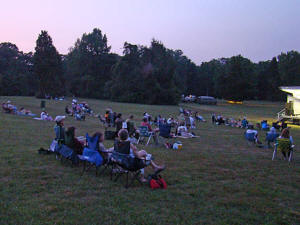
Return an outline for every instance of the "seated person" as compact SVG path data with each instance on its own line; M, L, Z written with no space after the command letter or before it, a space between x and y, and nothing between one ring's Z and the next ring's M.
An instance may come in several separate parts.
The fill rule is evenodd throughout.
M248 124L248 122L246 118L245 116L241 122L242 128L247 128Z
M55 128L54 126L55 135L55 139L58 143L59 144L65 144L65 135L64 122L65 116L56 116L55 120L56 124Z
M152 129L151 125L149 124L148 119L144 117L142 122L141 125L142 126L147 126L148 127L148 131L150 132L154 132L155 133L159 132L159 129Z
M134 117L135 116L131 115L130 116L126 121L128 133L129 133L129 137L133 137L137 139L139 138L139 132L135 125L134 120L133 122Z
M283 129L281 135L280 134L279 139L288 139L290 142L290 146L294 145L293 144L293 140L292 136L291 136L288 128L284 128L286 129ZM289 158L291 151L288 151L286 156L286 152L285 151L281 151L285 159L287 155ZM291 150L290 148L289 150Z
M94 133L93 137L99 136L98 141L98 145L97 143L98 148L97 148L99 153L100 153L105 162L109 162L108 161L114 149L113 147L108 149L106 149L103 143L104 141L104 136L102 132L98 132Z
M42 111L41 115L41 119L47 121L53 121L53 119L46 111Z
M153 133L153 137L156 145L157 143L158 145L158 138L159 128L153 129L152 128L148 121L148 119L144 117L142 122L141 125L141 126L145 126L148 127L148 131Z
M127 154L131 156L132 158L136 158L144 160L145 160L146 165L149 165L149 163L156 173L157 173L165 169L165 166L161 166L155 163L152 158L152 155L147 153L144 149L139 151L135 145L131 144L128 140L128 131L125 129L121 129L118 134L118 139L116 142L115 151L122 154ZM147 181L144 176L144 172L142 168L142 176L141 181L143 182L147 182Z
M212 123L215 124L216 122L216 117L214 113L213 113L211 117Z
M84 143L80 142L75 136L75 132L76 128L74 127L69 127L65 133L65 145L72 149L78 154L82 155L83 151Z
M123 128L123 124L124 120L122 118L122 114L120 113L118 113L116 119L115 118L116 132L116 137L120 129L121 130Z
M195 117L197 121L206 122L206 120L200 115L199 114L197 111L195 114Z
M65 112L68 116L69 115L73 116L73 112L70 110L68 106L65 107Z
M185 122L181 122L178 128L177 129L177 134L178 136L187 137L193 137L195 136L191 133L189 133L187 128L184 123Z
M217 115L216 124L219 125L225 124L225 121L222 116L219 115L218 117Z
M189 118L191 129L195 129L196 127L195 120L194 119L190 114Z
M85 115L83 111L81 112L82 111L79 111L75 112L75 119L80 121L84 121L85 119Z
M265 130L269 129L269 125L267 124L267 120L263 120L262 122L261 120L261 129Z
M251 123L250 125L249 123L248 128L246 131L247 134L254 134L255 143L260 144L261 144L261 143L258 138L258 134L257 130L255 130L253 125Z
M167 123L167 124L172 125L174 123L174 119L175 118L172 117L168 118Z

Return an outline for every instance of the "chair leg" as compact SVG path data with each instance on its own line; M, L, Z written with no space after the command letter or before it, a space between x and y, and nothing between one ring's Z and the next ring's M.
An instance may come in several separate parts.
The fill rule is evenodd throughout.
M82 177L86 169L86 161L83 161L83 169L81 175Z
M140 171L139 171L137 172L136 172L132 178L130 183L127 187L127 188L133 185L134 181L137 180L141 185L144 184L140 181L139 177L140 175Z
M274 149L272 158L272 162L276 157L277 153L277 146L275 146Z
M122 174L121 172L117 174L115 180L114 178L114 182L116 182Z
M293 154L293 150L290 151L289 162L293 161L292 160Z
M129 176L129 172L127 172L126 175L126 183L125 188L128 188L129 187L128 182Z
M152 135L150 135L147 142L146 147L148 145L152 137Z

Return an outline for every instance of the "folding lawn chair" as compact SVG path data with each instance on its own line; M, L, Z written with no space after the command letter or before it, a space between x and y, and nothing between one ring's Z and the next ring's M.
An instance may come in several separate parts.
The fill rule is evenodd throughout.
M294 148L295 146L291 143L290 139L286 138L278 138L276 144L275 142L274 149L272 159L273 160L275 159L277 155L277 151L284 152L287 157L288 155L288 161L291 162L292 160Z
M63 144L59 145L57 150L60 156L60 159L61 163L68 161L72 163L72 166L77 165L78 165L79 161L78 155L76 154L74 150Z
M256 139L255 138L255 134L253 133L249 133L245 132L245 138L247 141L248 145L251 145L255 144Z
M140 141L146 138L148 138L146 145L146 146L148 145L150 141L153 136L153 132L151 132L149 131L147 126L140 126L139 129L140 133L139 134L139 138L137 142L138 145Z
M164 124L160 123L159 126L159 137L163 139L165 142L165 138L166 139L174 138L171 135L171 125L169 124Z
M130 155L113 152L111 160L112 160L111 180L113 180L113 174L117 175L114 179L115 183L122 175L126 174L126 179L125 188L127 188L133 184L135 180L141 184L143 183L139 180L140 174L141 176L141 171L145 166L141 159L133 158ZM131 179L129 183L129 178L131 175Z
M99 136L94 137L90 137L87 133L86 135L87 147L85 147L83 151L83 155L79 155L78 157L79 159L83 164L83 170L81 175L88 171L92 168L95 167L96 173L97 176L98 174L98 170L103 163L103 159L98 150L99 150Z
M267 124L267 120L263 120L262 122L261 120L261 129L267 131L269 130L269 125Z
M117 175L113 181L117 181L122 175L126 174L126 181L125 188L127 188L132 185L135 180L136 180L141 184L142 184L140 180L139 179L141 173L141 169L145 168L147 165L145 161L145 160L140 159L133 157L129 154L130 152L130 143L129 141L121 143L117 140L116 139L114 146L114 152L112 153L111 160L112 164L111 177L111 181L113 178L113 174ZM131 176L130 184L129 182L129 176Z
M276 142L276 141L279 136L279 134L277 133L272 133L268 132L267 134L266 132L266 140L265 138L266 142L266 146L269 148L271 147L271 143Z

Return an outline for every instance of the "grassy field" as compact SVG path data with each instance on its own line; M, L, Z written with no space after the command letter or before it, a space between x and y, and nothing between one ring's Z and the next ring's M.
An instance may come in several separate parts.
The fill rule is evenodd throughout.
M35 121L31 118L0 113L0 224L173 224L300 224L300 154L298 150L300 143L300 127L292 126L291 130L296 146L294 161L290 164L279 157L276 161L271 161L272 150L253 147L249 147L243 137L243 129L221 126L216 126L209 123L198 123L195 132L200 138L183 140L183 149L179 151L169 150L152 146L144 148L154 155L158 162L166 164L167 170L162 174L168 184L168 189L152 191L149 187L136 184L128 190L124 188L121 181L112 182L107 174L98 177L92 172L80 177L81 169L63 165L52 156L36 154L39 147L47 148L54 136L54 122ZM254 123L266 119L271 122L284 104L265 102L247 102L242 105L229 105L225 103L215 106L202 106L194 104L182 106L199 111L209 121L212 112L236 118L246 116ZM130 114L135 114L138 123L145 111L153 115L177 115L179 106L155 106L114 103L96 100L87 100L94 111L104 113L105 107L111 107L114 111L122 112L125 119ZM85 122L79 122L70 117L65 120L65 127L72 125L77 126L77 136L105 130L97 119L89 117ZM9 97L11 101L18 106L22 106L39 114L40 100L26 97ZM64 113L64 108L68 101L59 102L47 101L47 110L52 117ZM265 132L260 131L261 140L265 136ZM0 102L9 99L6 97L0 97ZM112 142L106 142L105 146L112 146Z

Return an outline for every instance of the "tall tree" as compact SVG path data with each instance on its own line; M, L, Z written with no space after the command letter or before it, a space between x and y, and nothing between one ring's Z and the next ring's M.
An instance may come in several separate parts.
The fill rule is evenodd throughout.
M39 84L39 90L37 94L38 97L45 97L45 95L49 95L53 96L64 95L65 93L63 73L63 69L62 64L61 57L56 49L53 44L52 39L49 35L47 31L41 31L36 42L35 52L33 57L34 61L34 72L38 80Z
M0 43L0 95L33 95L36 87L36 83L34 78L32 75L32 53L25 54L19 50L17 46L11 43Z
M83 34L82 38L77 40L74 47L72 48L67 57L67 86L69 87L71 94L84 97L105 98L104 86L105 88L105 83L111 79L111 73L112 67L117 61L119 56L115 54L111 54L110 51L111 47L108 44L107 38L105 34L103 35L100 29L95 28L92 33L87 34Z
M251 61L239 55L240 56L235 56L226 61L226 69L224 73L219 77L219 84L221 96L226 99L242 101L243 100L251 99L253 96L254 67Z

